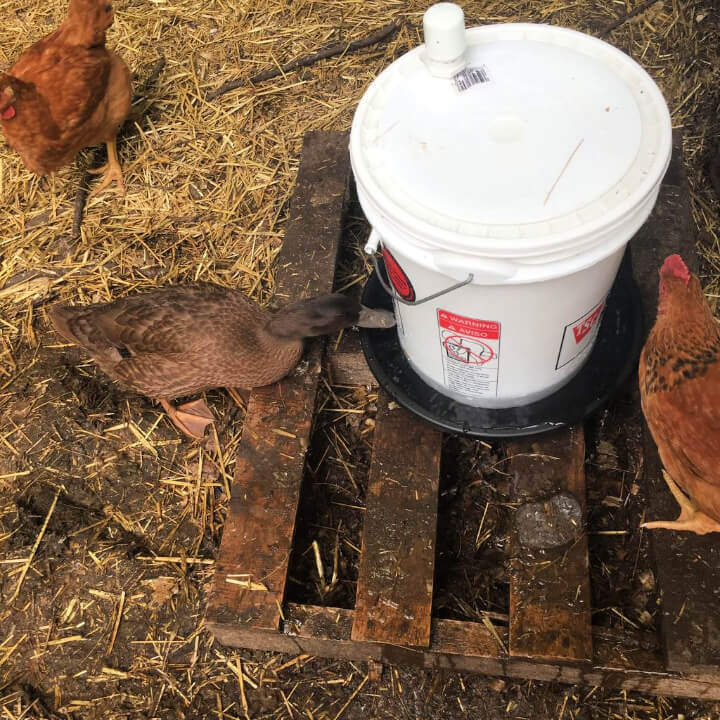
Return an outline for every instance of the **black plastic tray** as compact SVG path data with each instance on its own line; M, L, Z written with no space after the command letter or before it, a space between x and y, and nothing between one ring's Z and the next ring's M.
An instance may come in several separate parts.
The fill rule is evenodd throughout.
M522 406L499 409L479 408L459 402L440 393L425 383L411 367L400 345L396 329L361 329L361 343L368 365L380 384L400 405L445 432L476 437L508 437L541 434L569 424L574 424L605 406L636 367L643 336L640 296L630 273L621 272L610 292L595 345L585 365L569 382L547 398ZM362 303L371 308L392 309L392 301L373 272L364 289Z

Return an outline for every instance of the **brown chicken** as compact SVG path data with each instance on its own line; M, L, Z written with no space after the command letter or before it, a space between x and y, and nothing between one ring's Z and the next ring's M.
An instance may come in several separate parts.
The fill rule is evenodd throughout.
M665 469L664 478L682 510L676 521L645 522L643 527L685 530L701 534L720 531L720 330L706 301L698 278L691 274L679 255L671 255L665 261L660 271L659 301L656 321L641 354L639 372L642 408Z
M202 439L206 426L215 419L206 404L200 399L175 408L169 400L217 387L237 387L248 389L273 383L287 375L302 357L303 338L334 332L355 325L370 327L391 327L396 323L391 312L364 308L357 301L339 294L325 295L295 303L274 314L262 308L239 291L211 284L166 287L147 293L129 296L110 303L81 306L53 306L48 313L57 332L69 341L83 347L110 377L139 392L159 400L176 426L191 438Z
M131 99L130 74L127 66L117 55L105 47L105 36L114 19L110 0L70 0L69 13L59 28L24 51L7 74L0 74L0 125L9 144L20 156L28 169L39 175L45 175L68 165L83 148L103 143L107 143L108 161L104 167L92 172L104 173L104 178L92 194L96 194L115 181L120 192L124 191L122 174L117 155L116 138L119 128L128 116Z

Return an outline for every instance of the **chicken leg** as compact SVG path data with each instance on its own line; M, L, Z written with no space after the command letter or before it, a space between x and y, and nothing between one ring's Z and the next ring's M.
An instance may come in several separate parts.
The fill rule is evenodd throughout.
M117 150L117 140L114 138L106 143L107 147L108 161L106 164L99 168L88 170L89 174L105 174L99 185L88 195L88 200L101 192L110 185L113 181L117 183L118 192L122 195L125 193L122 171L119 161Z
M185 434L191 438L197 440L203 440L206 426L214 422L214 416L204 401L200 399L187 403L176 408L167 398L159 398L158 401L166 411L170 420Z
M706 534L712 532L720 532L720 524L703 512L699 510L692 500L680 489L667 472L663 470L663 476L671 492L680 506L681 512L676 521L657 521L642 523L641 528L656 529L660 528L681 531L689 531L698 534Z

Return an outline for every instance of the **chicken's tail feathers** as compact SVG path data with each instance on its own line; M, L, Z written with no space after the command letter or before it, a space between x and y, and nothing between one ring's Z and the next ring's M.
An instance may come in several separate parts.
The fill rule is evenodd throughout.
M70 2L65 20L61 26L65 32L65 39L70 44L88 48L92 48L104 45L106 37L106 31L114 22L114 13L111 0L70 0Z

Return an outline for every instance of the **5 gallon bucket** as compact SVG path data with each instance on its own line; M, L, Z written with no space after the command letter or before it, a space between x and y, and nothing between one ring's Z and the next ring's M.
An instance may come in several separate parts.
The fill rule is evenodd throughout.
M489 409L524 405L550 395L579 371L593 347L606 302L627 243L651 212L671 154L671 123L666 103L651 77L627 55L600 40L564 28L527 24L501 24L465 30L462 9L449 2L429 8L424 19L425 44L397 60L372 83L358 106L352 125L350 152L360 203L373 229L365 251L383 254L398 322L399 341L411 367L431 388L465 404Z

